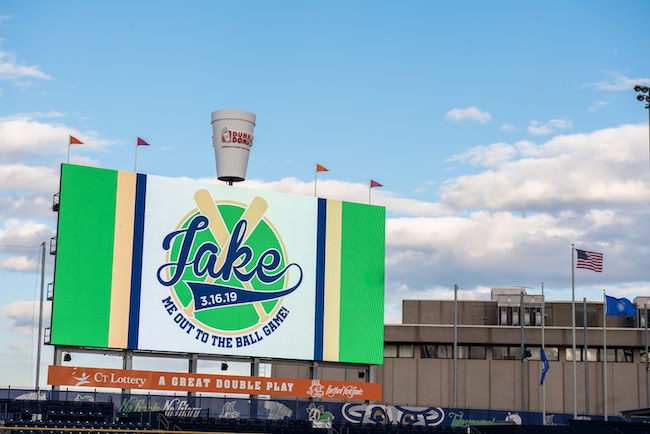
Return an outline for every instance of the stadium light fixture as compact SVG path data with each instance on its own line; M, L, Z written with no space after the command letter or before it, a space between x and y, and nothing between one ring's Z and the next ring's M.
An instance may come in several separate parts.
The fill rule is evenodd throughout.
M649 88L646 86L635 85L634 90L637 92L641 92L636 96L637 100L642 102L644 101L647 103L644 108L648 109L649 119L649 150L650 148L650 94L648 94Z

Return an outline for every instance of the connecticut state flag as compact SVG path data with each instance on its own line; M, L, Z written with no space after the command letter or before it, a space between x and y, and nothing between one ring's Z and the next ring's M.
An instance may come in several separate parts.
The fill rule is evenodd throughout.
M543 385L545 377L549 369L549 363L547 357L543 348L541 350L542 369L541 374L540 385Z
M625 298L617 298L609 296L605 296L606 300L606 315L629 316L636 316L637 312L635 307L629 299Z

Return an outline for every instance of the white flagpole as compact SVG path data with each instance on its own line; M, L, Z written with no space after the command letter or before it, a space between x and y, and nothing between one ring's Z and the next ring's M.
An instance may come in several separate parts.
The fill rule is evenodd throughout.
M315 169L314 184L314 197L317 197L317 175L318 171L319 170Z
M643 324L645 331L644 335L645 355L645 403L646 407L650 406L650 391L648 383L648 305L644 303L643 308Z
M583 339L584 343L583 348L583 354L585 385L585 415L589 415L589 386L588 363L588 351L587 328L587 306L586 297L583 297Z
M457 409L457 300L458 286L456 283L454 286L454 332L453 355L453 407Z
M572 355L573 389L573 415L575 419L577 416L577 397L576 374L576 352L575 319L575 297L574 258L574 245L572 242L571 247L571 266L572 288Z
M137 154L138 150L137 139L136 137L135 155L134 170L134 172L138 173L137 172Z
M607 356L606 333L606 319L607 305L606 301L605 290L603 290L603 347L604 351L603 366L603 385L604 405L603 409L604 415L604 420L607 421L608 420L607 407L607 367L606 369L607 361Z
M544 289L544 285L542 281L541 285L542 297L542 316L541 314L542 319L541 338L542 354L546 353L545 352L545 336L544 332L545 328L545 308ZM542 383L542 413L543 417L542 424L546 426L546 414L545 391L545 383Z
M369 206L371 203L371 195L372 187L369 183Z
M70 146L71 136L69 136L68 144L67 149L67 162L69 165L70 161Z

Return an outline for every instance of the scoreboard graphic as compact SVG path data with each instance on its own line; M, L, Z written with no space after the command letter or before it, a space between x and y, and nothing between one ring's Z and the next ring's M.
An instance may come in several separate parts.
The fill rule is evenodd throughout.
M51 344L105 348L130 349L372 364L383 363L385 208L377 206L240 188L226 185L62 164Z

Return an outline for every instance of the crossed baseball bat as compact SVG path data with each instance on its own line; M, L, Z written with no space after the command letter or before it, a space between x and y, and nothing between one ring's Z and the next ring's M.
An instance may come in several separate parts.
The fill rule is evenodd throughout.
M225 261L228 249L231 239L231 235L216 205L209 192L204 189L195 192L194 199L202 215L208 218L209 222L209 229L215 239L221 248L215 264L215 269L219 270ZM247 227L242 242L245 242L261 220L263 215L269 206L263 198L256 196L240 218L247 221ZM260 302L255 302L254 307L259 319L263 322L267 320L269 316ZM189 316L194 318L194 300L192 300L188 306L182 310ZM245 288L249 290L254 290L250 282L242 282ZM204 283L213 283L216 279L208 276Z

